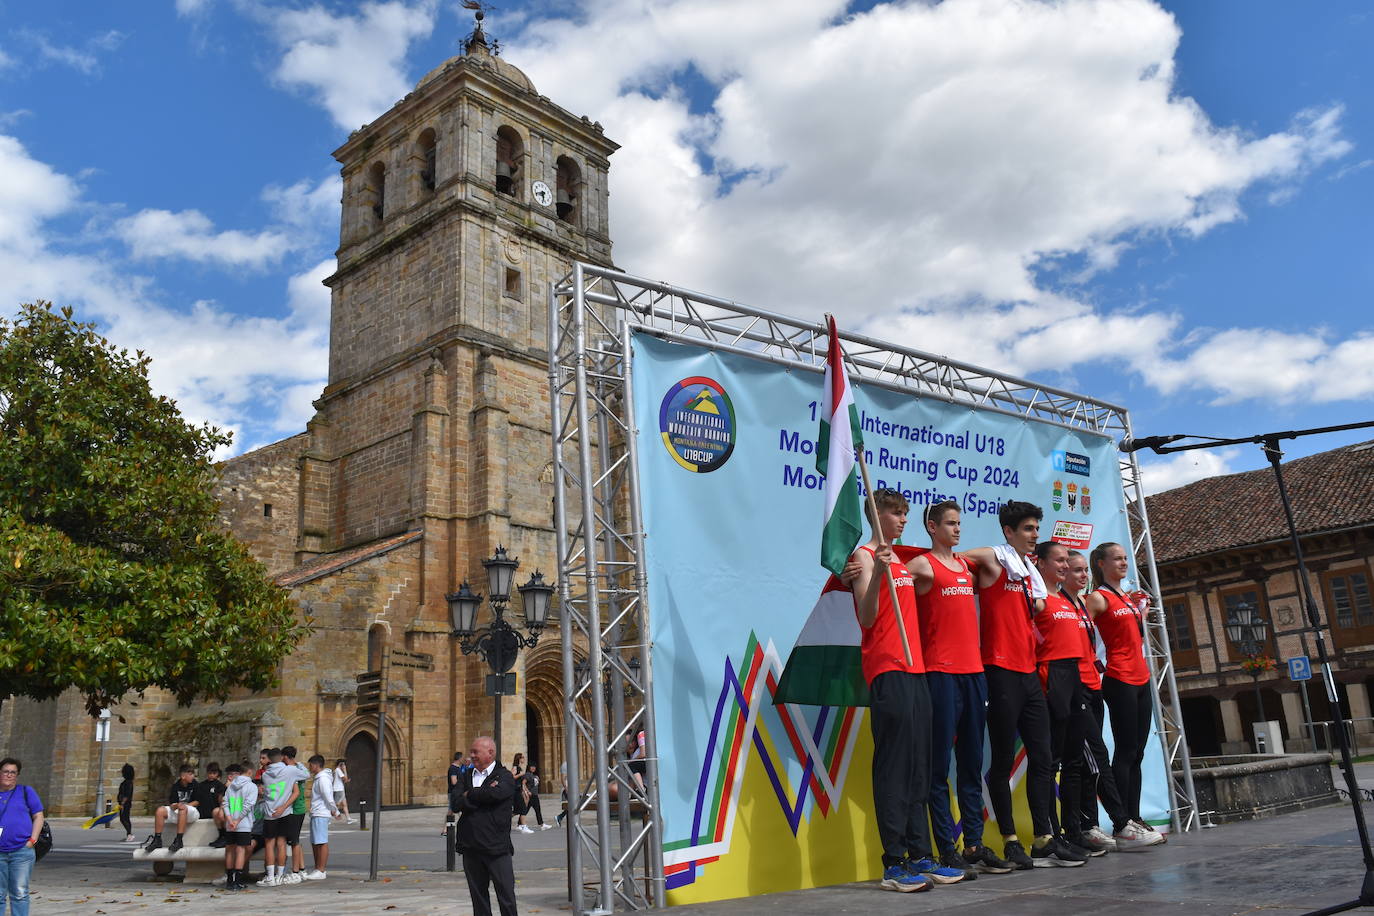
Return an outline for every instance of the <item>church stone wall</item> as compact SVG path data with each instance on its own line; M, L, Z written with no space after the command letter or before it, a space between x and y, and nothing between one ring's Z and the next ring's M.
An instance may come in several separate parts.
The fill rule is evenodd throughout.
M272 574L294 567L297 544L300 488L299 461L308 444L308 435L303 433L224 461L220 466L221 476L214 493L220 502L220 520Z

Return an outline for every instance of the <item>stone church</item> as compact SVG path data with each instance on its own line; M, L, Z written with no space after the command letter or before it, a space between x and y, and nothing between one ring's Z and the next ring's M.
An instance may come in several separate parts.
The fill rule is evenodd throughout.
M267 694L237 693L224 704L180 708L154 691L118 705L102 756L94 722L73 696L41 704L13 699L0 710L0 738L55 814L91 812L100 768L109 799L125 761L136 766L138 803L161 799L183 759L199 765L255 757L259 746L287 744L349 762L355 799L370 798L377 743L383 746L386 804L441 803L447 763L475 734L493 731L494 709L485 689L486 663L459 650L444 597L466 579L477 593L487 593L483 561L501 544L520 561L516 585L537 569L556 579L546 328L550 286L577 260L609 265L608 159L617 148L596 122L573 115L540 93L524 73L494 53L478 25L463 51L426 74L411 93L333 152L344 180L337 271L325 281L333 293L328 381L305 432L225 462L220 491L225 521L289 592L315 629L281 668L281 687ZM522 751L551 776L563 760L562 679L556 611L537 646L520 654L516 693L503 701L503 758ZM358 715L354 676L375 666L383 648L432 653L435 670L392 673L385 735L377 736L375 716ZM521 622L520 597L513 592L508 618ZM478 624L491 617L484 602Z

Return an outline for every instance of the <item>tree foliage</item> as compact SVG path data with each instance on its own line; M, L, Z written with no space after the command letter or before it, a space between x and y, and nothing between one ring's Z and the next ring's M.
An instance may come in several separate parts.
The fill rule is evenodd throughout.
M24 306L13 321L0 320L0 699L13 695L45 700L71 687L81 690L92 713L131 692L155 686L171 692L183 706L203 697L222 699L232 687L262 689L274 685L280 663L306 633L284 591L266 579L264 568L218 523L213 451L231 438L213 427L188 425L172 400L153 394L148 381L149 357L115 348L89 325L73 321L72 310L41 302Z

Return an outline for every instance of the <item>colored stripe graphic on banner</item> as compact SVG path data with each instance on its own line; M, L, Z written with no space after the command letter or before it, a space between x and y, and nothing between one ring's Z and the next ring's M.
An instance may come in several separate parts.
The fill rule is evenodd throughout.
M665 843L665 874L669 890L693 882L703 866L729 851L743 777L752 750L756 752L782 813L794 836L807 812L809 799L824 817L831 812L840 799L862 720L862 709L851 707L821 707L811 723L801 709L787 704L773 706L782 665L773 644L762 646L752 632L738 668L730 657L725 660L721 688L715 704L710 734L699 777L690 838ZM778 746L767 722L775 717L787 739L786 750ZM795 787L786 767L791 759L802 765Z

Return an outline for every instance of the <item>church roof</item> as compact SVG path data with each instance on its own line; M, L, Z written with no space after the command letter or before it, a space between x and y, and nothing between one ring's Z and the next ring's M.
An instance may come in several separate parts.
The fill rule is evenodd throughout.
M1267 468L1210 478L1147 497L1146 504L1157 563L1167 563L1211 553L1286 539L1289 535L1273 471ZM1283 471L1299 534L1311 534L1374 524L1374 440L1331 450L1284 463Z
M487 43L479 22L479 26L464 44L465 49L464 53L450 58L426 74L416 85L417 90L438 78L448 69L466 60L468 66L480 67L488 70L530 93L537 94L534 85L527 75L517 67L492 52Z
M293 588L381 555L423 538L423 531L414 530L332 553L321 555L274 577L274 583L286 588Z

